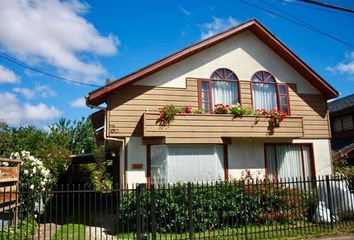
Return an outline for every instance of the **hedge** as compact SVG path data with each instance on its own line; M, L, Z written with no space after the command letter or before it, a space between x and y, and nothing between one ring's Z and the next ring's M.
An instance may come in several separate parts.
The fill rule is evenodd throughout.
M248 224L290 223L299 220L303 220L307 217L311 202L309 201L311 192L306 192L303 190L289 187L282 184L265 181L261 183L248 183L244 181L234 181L230 182L221 182L211 185L192 185L192 208L194 227L194 231L199 232L209 230L223 229L228 227L241 226ZM155 190L156 208L156 216L157 230L162 233L183 232L188 231L188 186L185 184L177 184L170 186L161 186ZM124 195L119 204L119 220L121 228L120 231L132 231L136 229L137 213L137 192L134 191ZM151 229L151 190L147 190L140 193L140 210Z

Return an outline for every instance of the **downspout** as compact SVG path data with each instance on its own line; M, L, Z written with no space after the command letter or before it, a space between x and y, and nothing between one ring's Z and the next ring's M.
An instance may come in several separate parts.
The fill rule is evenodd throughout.
M122 149L123 153L124 153L125 149L125 140L123 139L119 139L117 138L107 137L106 125L107 126L106 122L106 118L107 108L95 105L89 104L88 101L88 96L85 97L86 101L86 105L87 107L96 109L103 110L104 112L104 145L106 145L106 140L121 142L123 147ZM124 186L126 186L126 172L125 169L123 174L124 176L123 183L124 181ZM124 154L124 158L126 157L125 154ZM124 170L126 167L127 166L124 166ZM118 164L120 164L119 162Z

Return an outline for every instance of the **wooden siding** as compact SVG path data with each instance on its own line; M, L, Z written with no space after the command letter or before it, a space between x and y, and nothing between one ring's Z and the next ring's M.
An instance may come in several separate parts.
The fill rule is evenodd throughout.
M201 138L211 138L234 137L267 137L274 138L278 137L285 138L297 138L303 136L303 130L302 117L288 117L281 123L281 127L274 129L274 133L269 133L268 128L269 124L267 119L263 116L259 117L259 121L256 123L256 116L245 116L241 118L235 118L231 115L204 114L202 115L195 114L183 115L178 115L170 126L161 126L154 124L159 114L148 113L144 113L144 137L151 137L182 138L192 138L196 139Z
M164 105L171 104L177 106L190 105L194 108L198 108L198 104L197 79L187 79L186 83L187 87L185 88L173 88L155 87L132 85L118 91L109 97L107 116L107 136L143 136L143 129L142 114L145 112L157 112L159 108L163 107Z
M251 86L251 82L249 81L241 81L243 80L239 81L240 89L241 100L241 104L244 106L251 106L253 105L252 101Z
M144 127L143 112L156 113L158 109L168 104L172 104L177 106L190 105L194 108L198 108L198 100L197 79L186 79L186 88L176 88L156 87L133 85L121 89L110 96L108 100L107 123L107 136L117 137L130 136L144 136L143 127ZM303 117L303 124L301 131L288 136L287 130L282 125L279 129L279 136L289 137L314 138L319 138L326 139L330 138L330 132L328 123L327 104L325 97L321 95L305 94L298 94L296 84L289 84L289 94L291 117ZM179 134L184 136L174 137L164 140L166 143L179 142L195 142L200 140L190 137L184 134L190 134L190 128L177 121L171 125L181 124L178 128ZM252 106L252 100L251 85L249 81L240 81L241 102L243 106ZM253 132L246 131L242 137L253 137L266 136L267 131L263 129L262 132ZM220 136L216 137L205 132L201 136L207 136L214 143L222 143ZM205 123L199 121L195 121L194 126ZM220 131L224 131L222 126L218 126ZM156 122L157 116L154 117ZM261 127L256 130L260 131Z
M324 96L320 95L306 94L299 94L295 92L296 91L289 87L289 95L291 112L292 116L302 116L304 123L304 138L321 138L327 139L331 137L328 118L328 113L327 102Z

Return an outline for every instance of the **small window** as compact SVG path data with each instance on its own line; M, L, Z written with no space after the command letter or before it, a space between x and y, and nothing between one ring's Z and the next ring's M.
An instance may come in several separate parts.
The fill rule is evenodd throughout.
M353 118L353 116L351 115L343 115L345 116L338 117L333 119L332 123L332 127L334 132L340 132L354 129Z
M333 131L336 132L341 132L342 130L342 122L340 117L336 117L338 118L334 118L333 121L332 126L333 124Z
M353 120L352 115L346 115L342 117L343 128L344 132L345 130L349 130L353 129Z
M207 112L212 111L214 105L219 104L224 104L231 105L235 104L239 102L239 93L238 78L234 72L228 69L224 68L220 68L212 73L210 79L204 79L199 81L199 104L201 108Z

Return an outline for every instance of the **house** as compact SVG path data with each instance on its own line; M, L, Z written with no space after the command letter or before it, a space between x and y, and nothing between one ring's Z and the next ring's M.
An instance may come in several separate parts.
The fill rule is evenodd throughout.
M171 183L183 181L211 181L238 178L247 169L253 174L283 177L309 177L332 173L331 163L330 134L327 100L338 96L338 92L308 66L257 20L251 20L231 29L197 43L89 93L87 97L87 106L102 109L92 116L98 137L105 142L106 150L118 155L119 163L117 167L120 185L126 187L136 183ZM213 106L217 104L234 104L238 102L243 106L258 109L276 109L289 115L271 134L267 118L253 115L235 118L231 115L212 114ZM206 114L180 114L167 126L160 126L155 122L159 117L159 109L170 104L177 106L189 105L194 109L203 109Z
M354 166L354 94L329 102L328 106L329 110L331 126L332 138L332 148L336 156L344 156L348 158L348 163Z

